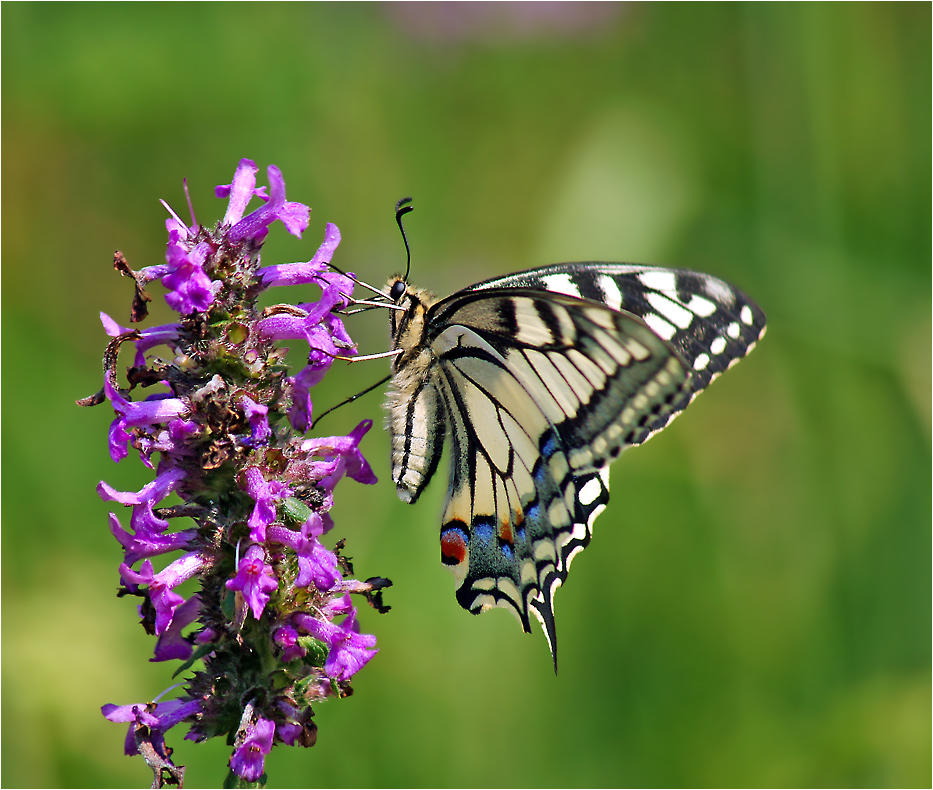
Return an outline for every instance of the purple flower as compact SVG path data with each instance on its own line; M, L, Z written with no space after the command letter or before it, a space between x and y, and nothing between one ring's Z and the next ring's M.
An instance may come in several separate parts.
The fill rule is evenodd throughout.
M276 630L273 635L273 642L282 649L280 657L283 662L287 663L302 657L306 654L306 650L298 642L298 633L292 626L286 625Z
M215 195L219 198L229 197L229 201L227 211L222 221L222 225L229 226L239 222L243 215L248 204L253 197L258 197L264 200L268 200L264 187L255 188L255 184L258 168L253 161L245 158L240 160L232 182L228 185L220 185L215 188Z
M309 747L317 740L311 705L350 692L349 680L375 653L375 636L360 634L351 595L363 595L379 612L385 580L362 582L344 576L350 566L321 540L334 523L329 514L336 484L346 475L366 484L376 480L359 447L372 422L364 421L348 435L304 440L312 412L311 391L337 358L357 353L338 313L350 303L355 279L328 268L341 237L336 226L328 223L321 246L308 262L259 267L262 243L276 219L297 237L308 227L308 206L286 200L284 178L275 166L268 167L269 189L256 185L257 166L243 158L230 183L216 188L217 196L229 200L223 220L215 225L186 224L168 205L166 261L134 272L121 252L114 256L116 269L136 282L130 315L135 323L146 317L147 283L159 278L168 291L165 301L182 316L178 322L145 329L123 327L104 313L99 317L108 336L103 390L79 404L110 403L116 414L107 436L112 459L121 462L133 447L154 478L137 491L120 491L101 480L97 492L105 500L132 508L126 530L116 512L109 515L109 528L123 549L120 595L136 597L143 626L157 637L152 661L186 661L183 694L172 702L102 708L107 719L129 723L126 753L141 753L159 782L182 780L183 769L173 765L164 733L181 720L191 723L185 738L197 742L222 734L237 745L228 765L242 781L255 782L263 775L265 757L275 742ZM275 285L319 285L318 301L258 307L257 295ZM279 340L307 342L307 365L289 372ZM127 342L136 350L122 390L117 357ZM201 587L186 598L179 592L189 579ZM157 571L152 558L170 556ZM170 354L150 355L161 344ZM264 203L248 214L253 198ZM325 642L326 656L314 640ZM163 503L171 495L181 503Z
M281 724L277 726L276 733L277 737L284 743L288 745L293 746L302 734L305 728L298 724Z
M329 621L338 616L349 614L355 611L352 601L349 594L345 594L339 597L334 597L322 608L322 612Z
M172 211L172 215L166 222L169 238L166 253L167 264L142 268L139 274L142 281L148 281L159 278L169 291L165 298L170 307L183 315L206 311L210 308L222 285L221 281L212 281L203 268L215 250L212 245L204 241L198 242L195 236Z
M285 197L285 183L280 171L276 166L270 165L267 169L270 197L267 203L232 226L227 233L229 238L234 244L247 238L255 242L265 239L268 226L277 219L282 221L289 233L300 238L301 234L308 226L310 209L302 203L286 202ZM231 204L234 199L234 193L231 189Z
M275 723L259 717L252 726L248 728L245 740L235 751L229 763L231 770L245 781L252 782L258 781L264 771L264 760L271 750L275 731Z
M119 706L112 704L106 704L101 707L102 714L110 721L120 723L130 722L124 749L126 756L140 753L136 744L135 731L136 726L142 726L162 735L180 722L197 715L201 707L200 701L192 700L175 699L153 705L137 704Z
M264 478L261 470L257 467L249 467L244 473L247 494L256 502L248 522L251 540L257 543L263 542L266 538L266 527L275 520L277 514L274 502L291 495L291 490L284 484L278 481L267 482Z
M262 268L259 275L263 288L268 288L274 286L307 284L321 281L321 276L328 272L327 265L331 260L335 251L341 240L340 232L336 225L328 223L326 227L324 240L313 257L308 262L272 265Z
M312 513L302 526L300 534L283 527L269 527L267 534L269 540L276 541L293 549L297 553L299 572L294 582L296 587L304 588L313 582L319 591L325 592L333 588L341 580L336 556L322 545L318 539L325 532L323 519L318 513Z
M330 649L324 667L325 673L330 677L344 680L348 680L376 655L378 651L375 647L376 636L359 633L359 628L356 618L356 611L353 609L340 625L318 620L308 615L302 614L295 615L293 619L297 625L311 635L328 645Z
M147 484L138 492L120 492L114 489L103 480L97 486L98 494L106 501L116 501L124 505L154 504L160 501L178 488L186 476L185 470L178 468L168 468L159 473L153 481Z
M265 563L265 552L261 546L254 544L248 548L238 564L237 572L234 578L226 582L227 589L242 592L242 595L258 621L270 599L270 593L278 587L278 581L271 567Z
M132 402L123 397L111 383L109 374L105 374L104 383L104 392L119 416L111 425L109 433L109 446L112 459L117 462L125 458L128 453L127 445L133 439L127 429L137 427L154 425L174 421L190 412L190 407L181 399L168 397L166 393L153 396L142 402Z
M145 530L136 529L132 535L122 528L119 519L112 512L109 516L111 531L123 547L125 552L124 562L128 565L133 565L139 560L180 549L188 548L197 533L196 529L186 530L171 534L165 535ZM143 510L149 506L134 506L134 518L138 508Z
M333 489L343 473L360 483L373 484L378 481L359 449L359 442L372 426L372 420L364 420L347 436L312 439L306 440L300 448L307 453L322 456L337 456L337 462L320 483L324 489Z
M169 627L164 633L160 634L154 651L154 657L149 661L182 660L187 660L193 652L192 644L182 636L182 630L197 619L201 611L201 600L199 595L195 594L178 606Z
M150 560L144 561L139 572L133 571L126 563L120 564L120 577L130 590L134 591L142 584L148 585L148 596L156 612L155 632L158 636L168 630L176 610L184 601L183 597L173 592L173 588L195 575L208 564L202 556L195 552L189 552L173 562L159 573L155 573Z
M288 418L295 430L303 434L309 429L313 407L310 395L310 389L322 380L330 365L330 361L326 363L306 366L294 377L289 378L290 391L292 404L288 412Z
M251 436L248 443L254 447L266 445L271 432L267 417L268 407L257 403L247 396L242 394L239 401L239 405L251 428Z
M208 243L203 242L186 251L182 245L170 247L169 255L173 270L162 278L162 283L169 291L165 298L170 307L183 315L195 312L206 312L213 304L216 291L214 284L203 268L205 262L213 251Z

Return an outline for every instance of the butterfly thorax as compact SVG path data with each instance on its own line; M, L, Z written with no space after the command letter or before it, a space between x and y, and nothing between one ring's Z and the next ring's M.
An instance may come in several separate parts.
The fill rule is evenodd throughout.
M426 350L424 341L427 311L438 299L427 290L411 288L401 277L394 277L387 283L387 289L393 296L399 294L395 301L398 306L405 308L404 311L393 310L390 319L390 330L393 349L402 349L403 353L396 358L392 368L397 372L409 366L419 354Z

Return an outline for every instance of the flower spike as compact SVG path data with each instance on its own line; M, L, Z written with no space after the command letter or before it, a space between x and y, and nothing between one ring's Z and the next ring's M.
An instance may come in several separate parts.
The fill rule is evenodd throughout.
M382 613L381 590L391 583L379 577L363 582L348 577L350 564L324 543L337 484L346 476L366 485L377 481L360 448L372 421L367 419L343 437L305 438L313 408L311 392L337 358L356 353L338 312L349 304L355 279L327 267L341 240L338 228L328 222L320 248L307 262L260 267L260 250L272 224L278 220L297 237L308 227L309 207L286 200L285 181L277 167L268 167L269 186L257 186L258 166L242 158L231 181L214 192L229 202L222 220L212 228L186 223L168 205L166 261L133 272L122 253L115 254L115 268L136 283L130 316L134 323L147 317L148 283L161 279L167 304L180 315L177 322L144 329L126 328L102 312L99 317L109 338L102 390L78 405L110 404L116 414L106 438L112 459L119 463L134 449L155 476L137 491L120 491L101 480L97 490L103 500L131 509L128 520L110 512L108 526L123 550L119 595L135 598L144 628L157 638L152 661L183 661L178 673L186 672L178 698L144 704L102 706L105 718L128 725L125 753L142 755L156 776L155 786L182 783L185 767L175 765L165 737L175 725L188 724L187 740L202 741L221 734L233 745L228 784L261 782L274 744L310 746L317 741L312 706L330 696L349 696L351 678L377 654L376 637L361 632L351 595L360 595ZM257 296L279 285L310 285L312 301L259 310ZM279 340L299 340L308 345L308 362L301 370L286 372ZM116 366L122 344L133 344L133 364L123 381ZM196 593L185 584L195 580L201 585ZM257 198L262 203L250 213L249 204ZM183 503L166 506L169 495Z

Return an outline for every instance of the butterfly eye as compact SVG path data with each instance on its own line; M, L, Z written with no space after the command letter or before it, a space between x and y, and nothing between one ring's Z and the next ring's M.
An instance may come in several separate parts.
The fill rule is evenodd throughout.
M399 302L404 295L407 289L407 286L404 280L398 279L392 285L390 291L390 296L393 301Z

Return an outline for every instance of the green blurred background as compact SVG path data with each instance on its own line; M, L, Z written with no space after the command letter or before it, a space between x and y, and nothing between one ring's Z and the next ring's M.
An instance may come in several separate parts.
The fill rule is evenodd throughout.
M276 227L263 255L266 263L308 259L332 220L344 234L334 262L379 282L404 265L393 202L410 193L418 206L408 223L415 283L446 293L486 277L563 260L629 260L695 268L727 278L757 299L770 317L767 339L666 432L613 466L613 500L557 602L561 665L556 679L542 635L525 636L504 611L473 618L458 607L436 542L444 484L435 484L415 508L400 504L388 480L387 437L374 430L363 446L382 480L377 486L341 485L333 514L360 576L390 576L389 615L362 612L364 630L377 633L382 651L355 682L355 696L318 706L319 744L312 750L277 748L266 763L273 786L930 786L930 336L930 5L925 4L580 4L462 5L326 4L43 4L3 5L3 404L2 785L122 787L150 782L144 762L121 756L124 728L102 720L99 705L149 700L170 684L171 665L148 663L153 643L137 625L134 604L114 597L120 553L94 489L99 479L133 490L152 477L132 458L114 467L106 450L107 408L78 410L73 401L98 389L104 340L98 310L127 323L131 286L110 267L116 247L137 267L164 260L164 198L183 214L185 176L201 221L212 223L224 210L212 187L229 181L241 156L282 167L291 199L313 205L310 228L300 242ZM224 743L188 744L171 737L191 786L220 785L230 751ZM375 381L388 367L375 361L339 369L314 394L319 409ZM386 349L386 317L365 315L349 324L363 352ZM325 433L342 433L381 408L375 393L329 417Z

